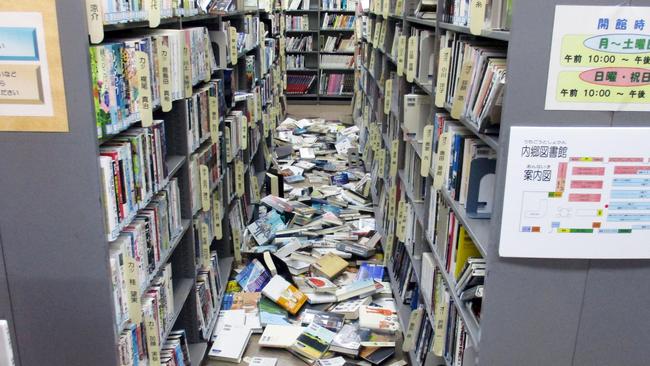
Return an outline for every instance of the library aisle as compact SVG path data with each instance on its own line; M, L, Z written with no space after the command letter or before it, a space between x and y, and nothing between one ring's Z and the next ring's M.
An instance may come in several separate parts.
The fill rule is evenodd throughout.
M650 138L650 8L648 1L592 0L6 0L0 2L0 366L229 366L372 366L646 366L650 357L650 291L644 290L650 274L650 161L647 142Z

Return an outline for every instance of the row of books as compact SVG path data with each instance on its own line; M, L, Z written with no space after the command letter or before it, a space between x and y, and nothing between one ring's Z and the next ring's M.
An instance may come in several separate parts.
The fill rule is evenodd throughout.
M128 310L132 312L129 320L120 330L117 349L119 357L123 365L137 365L148 360L154 362L160 360L160 345L168 340L164 338L171 330L171 322L174 316L174 297L171 270L171 264L167 264L159 276L155 278L150 288L144 294L134 293L125 290L129 279L124 279L120 285L125 288L124 298L136 296L128 301L130 306Z
M316 79L316 75L289 74L287 77L287 81L286 94L308 94L311 89L311 87Z
M185 105L187 112L187 145L188 153L191 153L198 149L203 143L212 137L211 133L217 126L212 126L213 120L218 125L218 120L225 110L225 100L223 97L223 79L214 79L200 87L188 98L182 101ZM210 104L210 98L217 98L217 103ZM219 144L218 137L213 143Z
M292 30L310 30L309 22L309 18L307 14L302 16L298 15L292 16L294 15L288 15L286 19L287 30L291 31Z
M149 20L151 12L146 8L147 0L120 1L106 0L101 0L98 5L101 9L94 10L103 13L104 24L110 24L123 22L140 21ZM199 2L187 0L181 0L177 1L169 0L160 0L158 3L158 9L160 18L168 18L174 16L190 16L198 14L201 12L207 12L207 8L201 8Z
M352 29L354 25L355 19L355 15L350 15L330 14L326 12L323 17L322 28L350 29Z
M157 106L162 106L164 111L169 111L172 101L191 96L191 87L208 78L216 68L214 56L209 47L204 46L210 43L207 30L201 27L179 30L156 30L147 36L113 41L90 47L91 70L97 129L99 138L120 132L139 120L151 121L153 109ZM189 60L189 64L185 65L185 60Z
M464 117L477 126L480 131L493 133L498 131L501 115L501 107L506 81L506 57L507 49L501 45L496 44L492 45L475 41L467 36L453 32L446 32L441 38L441 55L439 67L447 76L446 80L439 80L436 92L440 94L440 98L436 98L436 106L449 106L452 117L457 119Z
M473 17L480 17L480 22L485 24L480 28L487 29L505 30L510 29L512 13L512 0L488 0L476 7L481 11L471 12L470 0L446 0L442 2L441 19L444 22L462 26L469 26L470 22Z
M200 266L198 271L196 284L194 288L197 306L198 320L197 318L198 327L201 337L207 341L210 339L210 331L214 329L214 326L217 320L220 296L226 284L221 282L220 274L219 259L216 251L209 252L208 262Z
M356 10L357 4L357 0L322 0L322 5L321 10L349 10L353 11Z
M337 55L323 54L321 56L320 65L322 69L329 68L345 68L352 69L354 62L354 57L350 55Z
M322 72L320 78L320 93L330 95L340 95L349 94L353 93L354 89L354 74L350 73L345 73L341 74L335 73L326 73Z
M287 51L313 51L313 36L299 36L297 37L286 37L286 47Z
M289 69L302 69L306 68L306 66L305 59L306 59L305 55L287 55L286 58L286 67Z
M123 133L100 146L100 155L99 159L102 185L102 200L104 208L105 226L109 240L114 240L125 226L129 224L135 215L148 204L152 197L162 189L168 182L168 173L164 121L158 119L151 127L131 128Z
M331 52L337 51L340 52L353 52L355 49L355 45L353 37L345 37L340 35L338 36L328 36L324 43L321 41L322 47L322 51Z

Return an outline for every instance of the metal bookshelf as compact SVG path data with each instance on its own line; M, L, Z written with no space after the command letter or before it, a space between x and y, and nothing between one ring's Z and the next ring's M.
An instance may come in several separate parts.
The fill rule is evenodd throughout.
M57 0L59 33L70 133L16 133L0 132L0 168L11 173L0 181L1 199L0 212L0 318L9 319L16 364L22 366L49 364L77 364L111 366L118 364L117 342L121 329L116 329L109 262L109 245L104 225L98 157L100 145L110 138L98 139L91 85L85 3ZM195 234L192 223L196 213L191 210L190 179L187 124L188 112L183 100L174 101L171 112L154 111L154 118L165 120L168 178L177 177L179 182L182 228L170 239L169 248L143 286L147 288L166 263L171 263L174 294L174 312L162 340L163 344L172 330L185 329L190 343L190 357L197 365L201 363L209 344L199 337L197 301L194 293L198 268L196 264ZM192 26L219 27L226 18L238 27L246 15L259 16L272 38L269 22L273 13L261 9L240 11L219 15L174 16L161 19L160 28L183 29ZM239 153L261 190L267 165L261 153L263 143L272 149L272 136L264 137L262 118L249 128L260 130L259 144ZM222 213L223 238L212 242L211 249L217 251L219 258L220 302L233 264L231 236L227 211ZM103 26L106 39L147 33L149 22L138 21ZM261 108L266 113L283 94L282 86L273 88L273 97ZM255 54L258 60L263 49L258 45L237 55ZM223 177L211 190L221 189L225 186ZM218 303L213 316L212 332L220 308ZM223 78L223 70L217 70L212 78ZM272 65L282 68L278 56ZM238 72L237 77L243 80L244 72ZM224 172L230 163L223 161ZM251 203L245 210L253 212Z
M463 365L572 365L577 366L622 364L629 365L645 365L650 353L640 340L650 338L646 325L650 320L650 316L643 310L650 297L646 292L639 293L637 283L650 275L650 266L647 260L569 260L501 258L498 254L501 214L507 201L504 192L510 126L620 126L647 125L647 116L638 112L547 111L543 107L555 6L562 1L514 1L512 31L483 30L480 35L471 35L469 28L442 22L443 1L439 0L437 19L424 19L413 16L419 1L405 0L403 14L384 14L367 11L356 14L367 16L369 22L378 19L389 23L389 31L397 23L402 25L402 35L409 36L413 28L435 32L433 78L426 84L417 79L409 83L404 76L395 76L392 93L398 93L398 103L392 103L390 114L384 114L385 81L389 72L397 69L397 61L389 52L392 40L373 46L373 34L360 34L357 40L360 46L367 45L368 53L360 52L356 81L355 116L360 123L363 109L368 105L370 124L377 123L380 127L382 148L389 149L394 138L400 139L400 163L396 177L389 177L388 169L371 190L373 202L379 203L379 192L386 192L399 178L406 201L413 203L417 223L424 229L429 227L429 192L424 204L414 201L413 188L408 185L403 168L403 154L408 148L415 156L422 157L423 145L415 141L403 141L403 94L414 91L435 98L440 37L446 31L462 33L488 44L501 44L508 48L508 83L503 106L500 135L481 134L475 125L464 117L458 121L473 134L496 151L498 156L493 215L491 219L474 219L467 216L465 208L444 189L436 193L465 228L488 264L480 320L462 303L456 290L456 279L444 269L446 265L433 238L424 230L421 240L424 244L422 251L432 253L435 267L441 268L442 280L467 331L469 340ZM615 1L573 0L574 5L621 6ZM453 365L453 360L431 356L422 366ZM382 246L388 248L389 230L378 220L378 232L383 233ZM408 255L415 271L421 268L422 262L416 250ZM409 312L403 314L405 305L400 305L397 312L405 330ZM397 132L388 129L388 117L396 118L401 127ZM376 204L375 216L380 219L385 214ZM428 311L431 306L430 299L420 298ZM432 184L434 172L430 170L427 185ZM394 288L396 283L389 264L390 278ZM374 67L369 66L371 55L376 59ZM435 112L451 111L449 105ZM414 277L420 284L422 279L419 273Z
M322 9L322 0L318 4L319 8L286 10L286 15L305 15L309 16L311 30L287 30L287 34L298 35L302 33L311 33L313 38L313 51L295 51L287 50L286 54L301 54L308 58L309 67L305 69L287 69L287 73L300 73L306 71L315 71L317 74L314 83L307 94L287 94L287 98L295 103L306 104L314 103L329 104L347 104L355 93L328 94L320 92L320 82L322 73L346 73L353 72L355 68L335 68L323 67L321 64L321 55L345 55L354 56L355 51L322 51L321 39L324 37L340 34L346 37L352 37L354 33L354 28L321 28L325 12L334 15L355 15L355 10L327 9Z

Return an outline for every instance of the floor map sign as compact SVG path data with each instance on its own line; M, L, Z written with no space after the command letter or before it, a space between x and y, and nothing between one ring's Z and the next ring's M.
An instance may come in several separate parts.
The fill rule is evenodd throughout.
M546 97L546 110L552 110L646 111L650 111L650 7L610 6L556 6Z
M650 151L648 147L650 128L511 127L505 190L506 204L503 211L499 253L505 257L573 258L650 258Z

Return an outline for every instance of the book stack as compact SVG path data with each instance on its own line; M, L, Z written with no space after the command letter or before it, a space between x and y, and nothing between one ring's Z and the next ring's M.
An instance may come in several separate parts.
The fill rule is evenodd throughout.
M309 17L306 15L301 16L299 15L294 16L289 14L286 19L287 29L289 31L306 31L310 29L309 22Z
M182 30L158 30L149 36L114 41L90 47L91 73L98 134L100 138L118 133L126 129L134 123L141 120L151 120L152 111L159 106L169 108L172 101L187 97L185 83L195 85L207 78L216 68L216 62L212 53L206 51L205 43L209 38L206 28L189 28ZM196 51L191 53L189 65L184 65L183 58L184 51L190 54L189 49ZM168 49L168 52L158 52L162 49ZM142 83L142 76L146 82Z
M498 133L498 127L501 116L501 106L506 80L506 49L499 45L490 46L473 42L465 36L452 32L447 32L441 38L441 47L449 49L451 55L447 64L443 62L442 67L449 70L447 79L438 84L441 95L445 95L444 104L450 111L452 117L456 119L465 118L477 126L481 132ZM436 101L437 106L442 102Z
M297 37L287 37L286 42L286 47L288 52L295 51L313 51L313 36L299 36Z
M130 278L125 268L125 277L121 277L121 282L113 284L119 287L123 296L114 298L122 301L121 306L126 309L129 315L125 324L119 324L120 334L118 341L118 348L119 358L128 362L134 361L136 365L139 359L157 359L161 356L158 346L154 349L145 346L142 340L147 340L147 344L154 344L158 345L164 340L171 330L171 323L174 312L174 300L171 269L171 264L167 264L162 271L152 282L152 286L142 293L136 288L127 288ZM143 297L140 303L140 296ZM125 267L130 266L126 263Z
M328 95L345 95L352 94L354 90L354 75L349 73L345 74L329 73L321 73L320 82L320 93Z
M316 75L287 75L287 85L286 90L287 94L308 94L316 78Z
M376 365L395 360L398 333L405 327L404 319L400 318L387 277L380 242L382 235L377 232L370 202L371 177L355 164L354 152L358 149L358 128L320 119L305 119L298 121L288 118L276 128L277 147L268 174L267 189L273 193L261 198L258 212L249 219L236 219L248 223L234 249L242 255L243 262L228 285L220 314L211 338L213 342L208 355L210 360L237 362L242 359L255 333L261 333L257 344L262 347L286 349L299 359L311 364L337 364L344 358L332 356L358 357ZM240 230L237 223L231 222L232 230Z
M287 55L286 58L286 64L288 69L304 69L306 68L305 61L305 55Z
M326 12L323 17L322 28L327 29L331 28L336 29L352 29L354 25L355 19L355 15L342 15L330 14Z
M348 10L352 11L356 10L357 2L356 0L323 0L322 5L322 10Z
M354 40L351 37L345 38L341 35L337 36L328 36L322 47L322 51L329 52L354 52L355 48Z
M339 55L335 55L323 54L321 57L321 68L325 69L330 68L338 69L341 68L348 69L352 69L354 62L354 56Z

